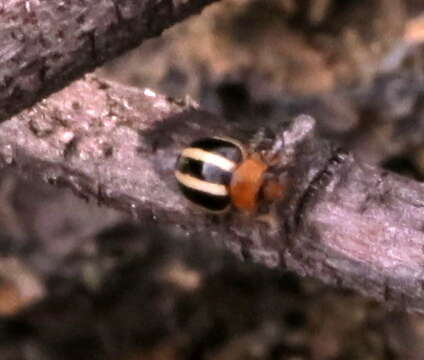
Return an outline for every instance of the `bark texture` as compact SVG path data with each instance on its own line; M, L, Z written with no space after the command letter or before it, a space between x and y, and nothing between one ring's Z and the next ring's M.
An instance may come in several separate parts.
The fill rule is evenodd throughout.
M293 269L300 274L309 275L335 285L354 288L364 294L405 309L423 312L423 223L424 185L357 161L352 156L335 148L315 133L315 120L303 114L290 122L273 124L274 131L268 138L283 139L284 144L279 165L273 170L276 176L290 180L286 198L276 205L276 228L233 211L223 218L215 218L190 208L178 191L173 174L176 157L183 147L198 137L225 134L247 140L252 135L242 131L238 126L202 111L189 101L178 102L155 93L149 89L139 90L87 77L18 115L0 126L0 159L3 164L15 167L25 174L43 178L46 182L69 186L80 195L126 211L141 221L152 221L170 225L184 237L223 244L239 257L272 267ZM264 208L259 211L266 213L269 209ZM84 101L89 93L90 101Z
M5 0L0 6L0 120L4 120L13 114L66 85L72 80L93 69L97 66L138 45L145 39L160 34L165 28L198 11L213 0L174 1L170 0L103 0L94 2L89 0L53 1L23 0Z
M319 273L321 279L326 279L336 285L356 288L362 293L405 308L422 312L424 307L423 295L423 245L424 185L385 171L357 162L350 155L339 155L330 162L324 173L315 179L309 189L313 194L306 193L306 200L302 205L301 224L294 236L294 246L290 249L288 262L292 269L312 275Z

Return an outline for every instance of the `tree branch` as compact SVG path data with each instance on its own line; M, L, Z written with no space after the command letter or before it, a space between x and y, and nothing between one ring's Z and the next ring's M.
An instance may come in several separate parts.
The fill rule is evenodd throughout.
M97 66L138 45L145 39L160 34L164 29L188 16L197 12L213 0L174 1L170 0L157 1L153 0L119 0L83 1L51 2L27 0L5 0L0 6L0 120L4 120L20 110L33 104L40 99L63 87L84 73L92 70Z
M152 219L162 224L169 223L181 228L186 236L223 244L241 258L252 260L270 267L285 267L323 280L328 283L354 288L364 294L410 310L424 312L422 259L423 251L424 186L419 183L358 162L352 156L336 149L316 134L314 120L306 115L286 124L280 124L276 134L284 137L284 167L276 171L276 175L288 174L291 180L287 198L277 206L277 232L252 217L248 221L240 214L233 212L219 221L190 209L176 187L173 172L176 157L181 148L196 138L217 134L234 135L244 140L250 136L234 125L183 102L175 102L148 89L139 90L87 77L23 112L0 127L0 160L2 164L16 167L25 174L42 178L47 182L67 185L83 197L94 197L100 202L123 210L140 219Z

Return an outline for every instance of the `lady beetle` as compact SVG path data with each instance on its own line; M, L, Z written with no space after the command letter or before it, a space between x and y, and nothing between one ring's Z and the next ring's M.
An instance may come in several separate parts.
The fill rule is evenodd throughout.
M283 197L283 186L274 180L266 179L266 173L270 165L259 152L249 152L245 146L237 140L229 137L211 137L201 139L194 142L182 151L177 161L175 174L179 187L186 198L196 205L210 212L217 213L226 212L232 205L237 209L250 213L257 209L259 199L264 199L270 202Z

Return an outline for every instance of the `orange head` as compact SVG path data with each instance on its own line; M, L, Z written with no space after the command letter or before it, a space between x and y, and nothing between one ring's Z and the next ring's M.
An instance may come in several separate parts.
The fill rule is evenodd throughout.
M256 208L258 195L263 183L264 174L268 167L261 159L258 154L253 154L245 160L234 170L230 184L230 193L232 204L237 208L249 212L253 212Z

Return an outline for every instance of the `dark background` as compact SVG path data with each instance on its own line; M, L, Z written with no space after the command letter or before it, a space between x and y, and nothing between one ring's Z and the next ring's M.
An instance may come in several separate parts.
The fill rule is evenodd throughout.
M0 185L0 359L212 359L292 359L336 360L424 359L424 322L421 316L392 310L347 290L330 288L314 280L252 264L242 264L221 250L196 247L196 239L183 243L174 230L147 223L135 223L125 215L77 198L70 192L20 177L9 170L2 170ZM424 20L419 17L424 7L419 1L385 0L368 1L342 0L226 0L210 6L202 14L172 28L158 38L146 42L139 48L98 70L99 75L135 86L144 87L178 98L189 96L204 108L235 122L258 128L270 118L287 119L303 111L316 117L322 135L350 150L360 159L420 180L424 179L424 125L423 106L424 70L421 44L424 40Z

